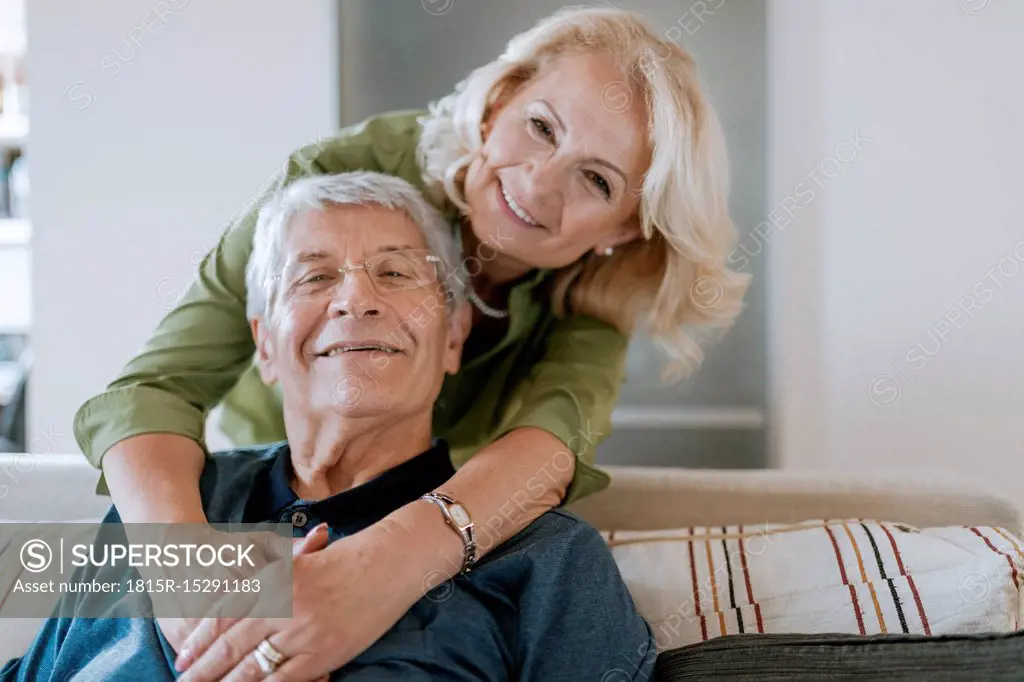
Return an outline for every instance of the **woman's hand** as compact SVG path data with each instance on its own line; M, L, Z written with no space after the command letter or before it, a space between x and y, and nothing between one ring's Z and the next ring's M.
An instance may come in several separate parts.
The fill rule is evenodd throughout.
M181 542L191 544L207 544L214 547L248 543L251 547L245 557L254 564L254 568L229 567L215 562L208 567L195 566L185 567L139 566L137 570L143 579L158 585L165 580L178 584L184 581L207 581L211 580L238 581L253 578L255 573L283 558L281 543L288 540L264 531L252 533L226 533L204 524L191 524L187 526L170 526L158 540L148 525L125 525L127 536L151 543L176 546ZM157 624L166 639L176 652L181 651L187 639L206 615L215 613L232 594L211 601L213 595L196 592L157 589L149 592ZM308 537L292 541L292 556L323 548L311 544ZM238 607L225 611L233 614L244 613L244 609ZM194 617L178 617L177 614L187 614Z
M388 546L382 544L378 526L336 541L327 549L297 556L293 566L293 618L205 619L185 644L191 655L181 658L177 669L186 671L180 678L181 682L267 680L273 682L318 680L345 665L387 632L423 593L425 576L413 580L408 563L389 553ZM251 654L264 638L289 659L271 676L265 677Z
M222 631L229 628L240 619L236 618L156 618L157 623L168 642L179 655L178 662L184 662L192 659L189 650L189 641L194 635L199 627L205 622ZM292 548L293 556L307 555L325 548L328 538L325 525L321 524L309 532L305 537L294 539Z

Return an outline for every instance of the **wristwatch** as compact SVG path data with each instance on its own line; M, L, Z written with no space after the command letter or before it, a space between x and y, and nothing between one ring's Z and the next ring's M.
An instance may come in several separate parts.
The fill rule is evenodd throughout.
M464 561L459 573L469 573L476 562L476 555L477 545L475 537L475 526L467 510L462 504L445 494L431 491L420 498L432 502L440 508L446 522L460 537L464 545Z

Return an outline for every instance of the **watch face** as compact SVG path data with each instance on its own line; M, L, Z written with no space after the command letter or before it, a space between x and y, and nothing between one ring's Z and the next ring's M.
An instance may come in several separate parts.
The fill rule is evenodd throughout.
M471 519L465 509L459 504L454 504L449 507L449 511L453 519L461 526L466 526L471 523Z

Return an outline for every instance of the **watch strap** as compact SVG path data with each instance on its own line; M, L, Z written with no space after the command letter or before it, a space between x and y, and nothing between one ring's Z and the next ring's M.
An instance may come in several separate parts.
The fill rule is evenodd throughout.
M469 573L476 562L477 556L477 546L475 534L475 526L465 506L449 496L438 492L432 492L421 496L421 499L427 500L439 507L447 525L455 531L463 542L464 548L464 555L463 564L459 572L464 574Z

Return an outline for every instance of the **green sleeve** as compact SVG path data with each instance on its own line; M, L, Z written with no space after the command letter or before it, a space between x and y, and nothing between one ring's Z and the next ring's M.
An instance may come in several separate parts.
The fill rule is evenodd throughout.
M506 416L499 431L499 436L518 427L534 427L546 430L563 442L576 460L575 473L563 503L567 504L606 488L611 478L593 465L597 446L611 431L611 416L625 373L625 361L629 338L614 328L592 317L575 315L555 322L543 356L516 390L506 407Z
M419 128L413 111L378 116L341 131L338 136L296 150L243 217L231 223L199 266L196 278L177 306L164 317L139 353L131 359L105 392L86 401L75 414L74 431L79 446L93 466L100 467L103 455L117 442L136 435L159 432L181 434L202 444L206 413L221 400L252 361L255 348L245 310L245 269L249 257L258 209L277 188L306 175L353 170L371 170L405 176L409 181L419 180L414 157ZM101 479L98 490L106 492L105 482Z

